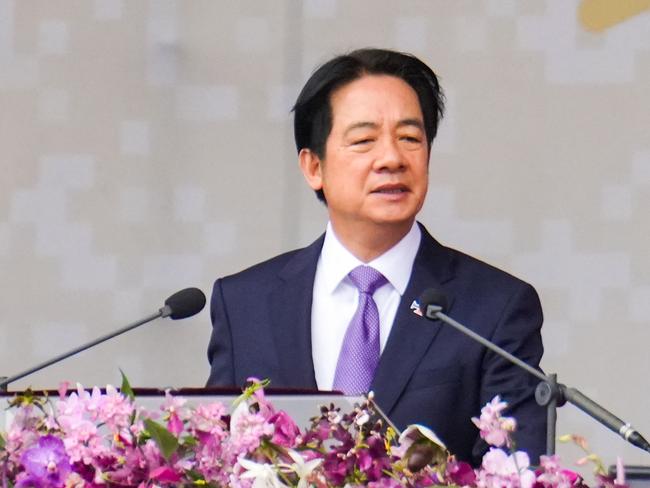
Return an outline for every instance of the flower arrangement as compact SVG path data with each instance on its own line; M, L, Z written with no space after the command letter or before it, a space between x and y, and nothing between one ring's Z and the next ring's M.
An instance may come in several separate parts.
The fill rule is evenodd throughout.
M108 386L103 394L97 387L87 392L80 385L70 394L63 385L58 399L39 398L28 392L11 400L13 418L7 431L0 435L0 481L3 487L31 487L188 486L262 488L299 487L345 487L364 486L379 488L446 486L486 488L564 488L585 486L583 480L573 472L562 469L556 456L542 457L540 467L533 469L525 452L507 451L502 447L513 449L512 434L516 428L515 420L501 415L507 405L497 397L483 408L480 418L473 419L484 439L493 446L485 455L479 470L454 459L431 431L421 426L411 426L400 435L375 418L371 400L344 414L333 405L324 406L306 430L301 430L287 413L275 409L264 393L265 382L254 380L235 403L232 412L220 402L188 406L185 399L167 394L159 411L148 411L137 405L127 379L123 377L121 390ZM614 480L603 475L597 481L607 487L624 486L624 479Z

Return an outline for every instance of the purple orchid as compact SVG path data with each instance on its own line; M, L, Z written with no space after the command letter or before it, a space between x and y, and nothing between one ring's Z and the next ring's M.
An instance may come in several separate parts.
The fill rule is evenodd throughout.
M31 486L45 488L62 486L71 471L70 459L66 453L63 441L52 435L47 435L40 438L38 442L38 446L33 447L25 451L21 457L21 462L25 469L25 476L15 485L23 487Z

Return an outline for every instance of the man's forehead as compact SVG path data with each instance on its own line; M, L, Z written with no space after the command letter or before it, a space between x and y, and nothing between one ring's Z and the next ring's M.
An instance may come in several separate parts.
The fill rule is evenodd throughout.
M398 77L387 75L365 75L338 88L331 94L330 101L333 125L343 125L345 131L354 128L370 128L374 124L381 124L384 118L389 117L392 124L423 127L423 116L419 98L415 90L405 81Z

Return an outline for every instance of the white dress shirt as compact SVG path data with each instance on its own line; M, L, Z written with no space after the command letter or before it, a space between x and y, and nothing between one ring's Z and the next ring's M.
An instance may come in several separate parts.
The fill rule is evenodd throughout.
M349 252L337 238L330 223L328 223L324 242L317 266L314 283L311 320L312 353L316 380L319 390L332 390L337 362L347 328L358 306L359 295L358 290L348 277L348 273L358 266L365 264L376 269L384 275L388 282L376 290L373 297L377 305L380 318L380 350L383 351L393 324L399 303L408 283L421 238L421 231L415 222L407 235L388 251L368 263L364 263Z

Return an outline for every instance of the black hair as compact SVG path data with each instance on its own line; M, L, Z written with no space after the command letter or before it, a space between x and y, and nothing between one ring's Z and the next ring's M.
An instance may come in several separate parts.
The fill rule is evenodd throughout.
M444 96L436 75L426 64L411 54L377 48L363 48L334 58L317 68L307 81L300 93L292 110L294 114L294 135L297 151L307 148L314 152L319 158L324 159L326 142L332 127L332 118L331 95L337 89L365 75L390 75L401 79L410 85L417 94L424 120L424 124L429 150L436 135L444 110ZM321 201L326 202L322 189L315 192Z

